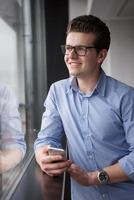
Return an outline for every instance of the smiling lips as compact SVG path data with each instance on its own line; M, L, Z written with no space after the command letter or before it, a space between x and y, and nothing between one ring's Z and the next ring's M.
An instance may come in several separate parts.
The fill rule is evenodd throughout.
M80 66L81 63L75 62L69 62L69 67L73 67L71 68L76 67Z

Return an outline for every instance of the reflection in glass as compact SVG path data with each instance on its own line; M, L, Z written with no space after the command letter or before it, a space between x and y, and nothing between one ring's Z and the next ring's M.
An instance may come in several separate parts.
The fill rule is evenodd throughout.
M22 131L21 122L20 116L18 110L18 104L15 96L12 91L8 86L1 84L0 85L0 173L4 172L10 169L15 166L21 161L25 154L26 147L24 139L24 135Z
M25 103L25 91L24 68L24 55L23 51L24 47L23 40L23 30L22 7L22 0L0 0L0 42L1 46L0 50L0 174L0 178L3 180L0 180L0 184L1 189L0 194L0 199L4 200L8 197L13 193L13 189L20 179L25 168L25 159L23 159L25 154L26 148L24 137L26 137L26 130ZM1 84L1 82L5 84Z
M0 83L0 172L1 176L0 174L1 181L0 179L1 186L0 199L4 193L7 189L14 179L16 172L12 169L23 160L26 150L26 146L24 138L24 134L22 130L22 125L20 115L18 111L18 103L16 98L12 90L9 86ZM2 198L5 199L5 198L6 197Z

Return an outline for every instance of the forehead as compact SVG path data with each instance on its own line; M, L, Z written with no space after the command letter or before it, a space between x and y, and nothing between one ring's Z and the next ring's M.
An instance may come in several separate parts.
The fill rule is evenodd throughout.
M66 40L66 44L69 45L75 46L76 45L93 45L96 38L94 34L92 33L87 33L75 32L71 32L67 35Z

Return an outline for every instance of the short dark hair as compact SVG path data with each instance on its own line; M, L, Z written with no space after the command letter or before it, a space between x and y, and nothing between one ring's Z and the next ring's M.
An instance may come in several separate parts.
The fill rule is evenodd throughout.
M94 33L96 37L96 40L94 44L98 49L99 50L103 49L107 49L108 51L110 44L111 39L110 37L110 33L109 29L106 24L97 17L92 15L83 15L75 18L70 21L67 28L67 34L71 32L77 32L90 33Z

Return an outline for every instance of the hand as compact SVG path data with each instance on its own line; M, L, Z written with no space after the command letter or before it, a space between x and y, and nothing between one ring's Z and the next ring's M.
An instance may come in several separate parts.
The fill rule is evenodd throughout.
M59 175L68 169L68 166L69 168L72 162L68 160L64 160L63 156L61 155L49 155L48 152L48 146L50 145L46 145L46 146L38 148L35 153L36 158L37 162L41 168L42 170L43 171L49 175L50 176L55 176Z
M67 172L70 174L73 179L74 179L80 184L84 186L89 186L97 184L96 178L97 176L96 172L91 172L89 173L83 170L78 166L73 163L68 169Z

